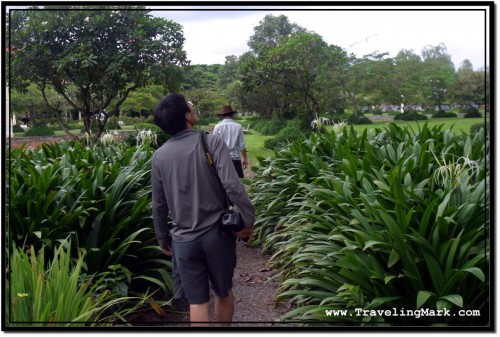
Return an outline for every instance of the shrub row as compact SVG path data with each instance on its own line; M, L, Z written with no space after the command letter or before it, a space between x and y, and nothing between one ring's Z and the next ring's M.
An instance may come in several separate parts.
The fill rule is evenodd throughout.
M481 317L419 317L419 325L445 324L484 324L488 317L489 289L489 183L489 158L484 129L472 137L443 130L442 125L431 128L426 125L415 132L391 123L387 128L366 130L360 135L352 128L335 133L313 134L308 138L299 140L275 153L275 159L260 159L260 167L250 187L250 195L257 209L257 243L263 243L269 252L282 280L278 300L288 300L296 307L281 319L313 323L352 322L371 324L414 325L414 318L387 316L366 317L353 315L341 316L327 316L324 310L339 309L351 312L356 308L386 310L397 308L416 310L424 308L435 310L447 309L456 314L459 309L481 310Z

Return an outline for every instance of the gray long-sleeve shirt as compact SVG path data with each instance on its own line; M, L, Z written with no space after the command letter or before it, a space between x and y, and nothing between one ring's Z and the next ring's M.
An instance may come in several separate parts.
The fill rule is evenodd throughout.
M192 129L187 129L174 136L155 152L152 159L152 204L154 228L159 245L163 248L170 246L170 238L168 225L168 217L172 219L172 239L177 242L185 242L193 240L218 224L225 209L225 193L206 161L201 143L199 132ZM213 156L219 177L230 199L238 208L246 227L253 225L255 218L255 211L231 161L227 146L219 136L213 135L207 135L207 145Z

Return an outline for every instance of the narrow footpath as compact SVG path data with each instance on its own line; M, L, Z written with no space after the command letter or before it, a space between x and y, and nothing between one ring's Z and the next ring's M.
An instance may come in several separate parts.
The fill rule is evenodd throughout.
M288 311L287 305L282 303L276 304L275 299L280 282L272 278L277 274L275 270L271 269L268 265L269 256L261 254L260 248L255 248L247 247L243 242L237 241L237 266L235 270L233 281L233 291L235 299L235 307L232 326L237 327L288 327L292 324L278 322L279 317ZM155 325L185 326L189 326L188 306L185 306L183 312L178 313L177 317L170 317L161 325L162 319L155 315ZM213 293L211 293L210 308L211 321L215 323L215 313ZM152 319L151 315L148 319ZM171 323L172 319L175 323Z
M238 260L235 272L233 286L235 301L235 308L232 326L265 327L287 326L290 324L278 322L279 317L288 311L287 305L283 303L275 304L275 298L280 284L279 280L272 280L277 272L268 266L268 262L269 256L262 255L259 248L253 248L247 247L241 242L237 242L237 256Z

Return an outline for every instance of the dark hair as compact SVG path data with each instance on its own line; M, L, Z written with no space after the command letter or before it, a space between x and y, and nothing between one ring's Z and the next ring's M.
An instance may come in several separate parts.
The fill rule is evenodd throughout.
M171 135L174 135L186 129L185 113L190 111L190 110L183 95L176 93L171 93L162 99L154 111L154 121L163 131Z

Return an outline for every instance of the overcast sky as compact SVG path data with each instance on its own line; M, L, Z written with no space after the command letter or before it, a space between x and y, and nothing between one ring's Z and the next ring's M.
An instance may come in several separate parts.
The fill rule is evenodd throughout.
M323 6L319 11L317 6L299 7L238 7L234 6L218 7L160 7L147 6L153 10L152 14L178 22L183 26L185 40L185 49L192 64L223 64L227 55L239 56L250 49L247 44L249 38L254 32L254 28L268 13L277 16L283 14L288 17L289 21L321 35L327 43L339 46L358 57L375 52L388 52L392 58L402 49L412 50L419 55L426 46L436 46L443 42L456 67L460 66L464 59L469 59L476 70L485 67L485 60L488 55L485 39L489 39L485 11L488 7L480 6L455 7L447 6L429 6L423 7L403 8L399 6L386 7L376 6L370 7L341 7ZM490 64L487 57L486 64Z

